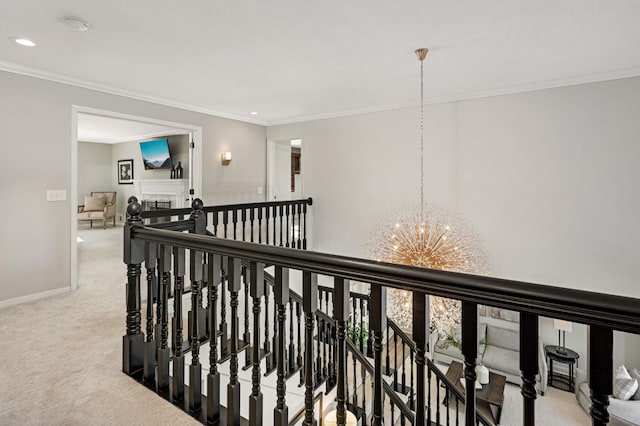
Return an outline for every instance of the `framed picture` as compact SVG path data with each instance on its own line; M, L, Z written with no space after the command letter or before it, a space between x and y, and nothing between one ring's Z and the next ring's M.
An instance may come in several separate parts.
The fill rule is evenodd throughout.
M133 159L128 159L126 160L118 160L118 184L133 184L134 172Z

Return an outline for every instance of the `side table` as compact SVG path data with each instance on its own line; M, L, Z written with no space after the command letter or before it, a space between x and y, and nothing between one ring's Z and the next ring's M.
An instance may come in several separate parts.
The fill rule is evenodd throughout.
M559 346L551 345L545 346L545 351L549 367L548 385L564 390L572 392L574 391L574 366L579 358L579 354L571 349L565 348L566 353L563 353L561 348ZM566 364L568 365L569 373L568 377L561 374L554 373L554 366L553 368L554 361ZM566 388L554 385L554 381L559 384L565 384Z

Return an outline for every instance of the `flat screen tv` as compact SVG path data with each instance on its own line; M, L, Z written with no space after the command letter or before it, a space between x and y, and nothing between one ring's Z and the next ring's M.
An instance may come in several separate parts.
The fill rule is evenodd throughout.
M145 170L166 169L171 169L172 165L167 138L143 142L140 142L140 146Z

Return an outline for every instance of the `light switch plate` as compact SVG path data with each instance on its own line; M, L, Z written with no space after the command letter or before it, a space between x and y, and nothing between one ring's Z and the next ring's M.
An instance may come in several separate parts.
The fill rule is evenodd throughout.
M65 201L66 199L66 190L62 189L63 190L47 190L47 201Z

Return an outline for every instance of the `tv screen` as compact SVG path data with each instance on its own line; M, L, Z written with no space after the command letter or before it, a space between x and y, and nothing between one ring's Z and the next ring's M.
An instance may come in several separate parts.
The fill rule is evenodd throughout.
M164 169L171 169L172 165L167 139L161 139L145 142L140 142L140 146L145 170Z

